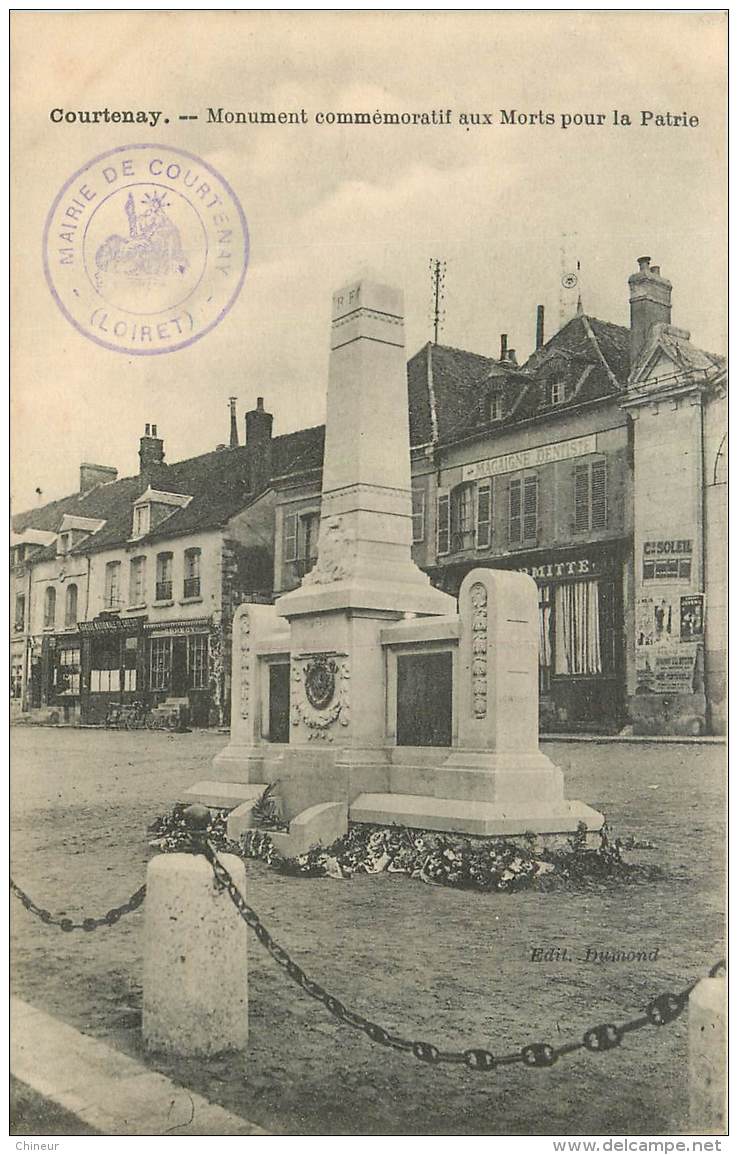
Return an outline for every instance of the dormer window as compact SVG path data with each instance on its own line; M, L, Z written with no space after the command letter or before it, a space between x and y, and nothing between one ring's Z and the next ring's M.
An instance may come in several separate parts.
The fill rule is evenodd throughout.
M490 394L488 401L489 410L488 414L490 422L497 421L501 419L503 415L503 410L502 395L498 391Z
M562 381L553 381L549 387L549 401L551 405L558 405L567 400L567 390L566 383Z
M134 506L133 517L133 538L144 536L149 530L151 509L149 504Z
M160 524L179 509L188 505L192 499L191 495L166 492L152 489L150 485L134 504L133 508L132 529L131 537L134 541L153 531Z
M56 544L56 552L58 557L63 557L88 537L98 532L106 524L104 519L89 518L74 514L64 514L59 527Z

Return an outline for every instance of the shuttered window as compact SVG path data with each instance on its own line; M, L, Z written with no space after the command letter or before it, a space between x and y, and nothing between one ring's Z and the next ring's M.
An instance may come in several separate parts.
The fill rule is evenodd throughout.
M297 558L297 553L298 521L297 514L292 513L284 515L284 555L283 560L286 562L294 562Z
M509 492L509 539L512 544L521 540L521 534L522 522L521 517L522 495L522 480L517 478L510 481Z
M418 543L423 541L425 537L425 490L413 487L412 492L412 539L413 543Z
M476 545L478 549L489 547L491 543L492 499L491 480L479 482L477 493Z
M591 529L604 529L607 524L607 463L605 459L591 463Z
M511 479L509 490L509 542L514 543L536 541L538 529L538 475L532 474L524 477Z
M523 512L523 541L533 540L537 539L538 523L538 479L536 475L524 477Z
M437 501L437 553L440 555L449 553L450 543L450 506L449 493L439 494Z
M581 532L606 528L607 522L607 463L605 458L591 463L579 464L575 467L574 494L574 530Z

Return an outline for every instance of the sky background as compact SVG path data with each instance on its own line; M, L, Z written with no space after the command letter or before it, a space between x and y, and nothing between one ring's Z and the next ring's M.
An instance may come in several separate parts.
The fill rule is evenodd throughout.
M545 305L547 338L575 308L576 292L561 300L562 251L567 272L579 262L584 311L608 321L628 324L628 276L647 253L674 285L672 318L701 347L720 353L726 348L725 17L718 13L15 13L12 18L12 496L15 511L44 502L77 490L80 461L114 465L122 477L138 471L138 441L146 422L157 423L169 462L202 453L229 439L228 396L237 395L241 438L244 412L263 395L278 434L324 421L331 293L363 272L404 288L408 357L432 337L430 257L446 260L446 294L441 343L496 356L502 331L522 362L534 348L536 305ZM251 258L243 290L218 328L185 350L153 357L131 357L100 348L73 329L52 300L43 275L41 241L46 216L57 191L76 170L106 149L140 142L171 144L195 153L219 170L240 198L251 230ZM373 111L422 112L436 108L493 113L495 125L474 127L207 125L208 106L247 111ZM53 109L162 109L172 122L167 126L53 125L48 114ZM559 128L560 112L605 112L628 111L633 127ZM700 128L640 128L640 110L699 115ZM555 127L499 125L500 109L555 113ZM197 113L200 121L179 124L179 113Z

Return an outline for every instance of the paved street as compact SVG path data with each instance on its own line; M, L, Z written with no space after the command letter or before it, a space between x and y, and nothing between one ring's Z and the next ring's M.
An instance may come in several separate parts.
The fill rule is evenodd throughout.
M535 1038L577 1036L592 1023L629 1018L655 994L685 985L722 953L723 788L724 746L545 743L546 752L566 768L567 793L603 810L617 833L654 843L629 857L658 864L665 874L658 881L551 894L487 895L431 887L397 876L357 877L349 881L292 879L248 862L249 898L277 938L313 976L347 1004L391 1028L450 1047L476 1045L511 1049ZM377 1048L304 998L253 941L250 957L251 1045L244 1060L155 1063L156 1068L214 1102L276 1133L667 1133L685 1126L685 1023L641 1032L611 1056L576 1055L544 1073L508 1068L487 1079L455 1068L437 1069ZM16 728L11 735L12 875L43 907L72 916L98 915L127 898L142 883L149 854L145 827L195 780L208 777L211 758L228 741L223 735ZM35 920L16 903L12 909L13 991L29 1003L139 1059L143 913L138 910L112 929L66 935ZM657 961L646 968L625 964L582 966L531 963L531 947L542 944L623 949L659 948ZM621 1083L622 1095L607 1090L613 1079Z

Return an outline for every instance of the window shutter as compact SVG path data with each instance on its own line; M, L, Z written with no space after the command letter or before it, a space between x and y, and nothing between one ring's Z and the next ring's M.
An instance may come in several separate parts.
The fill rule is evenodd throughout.
M589 464L579 464L575 467L574 486L574 525L575 531L585 531L589 529L589 504L590 468Z
M510 481L509 492L509 538L510 542L520 542L521 538L522 520L522 484L521 480L516 478Z
M607 462L603 459L592 463L591 470L591 529L605 529L607 524Z
M412 492L412 539L413 543L422 542L425 537L425 490L413 487Z
M529 476L524 479L523 529L523 540L533 540L537 538L538 524L538 476Z
M449 494L438 494L437 507L437 553L440 555L449 553L450 523Z
M292 513L284 515L284 556L283 560L286 562L294 562L297 558L297 541L298 521L297 514Z
M491 543L491 520L492 504L491 481L483 481L478 484L477 495L476 545L477 549L488 547Z

